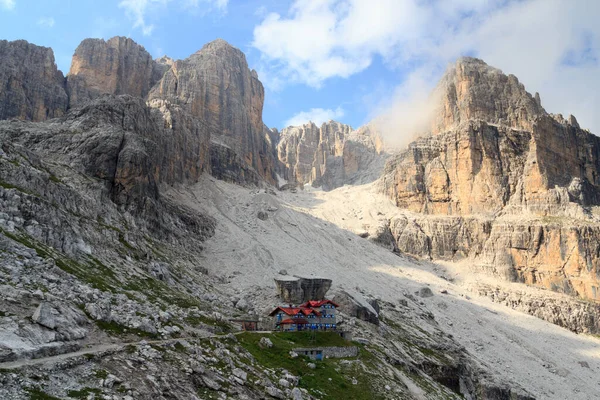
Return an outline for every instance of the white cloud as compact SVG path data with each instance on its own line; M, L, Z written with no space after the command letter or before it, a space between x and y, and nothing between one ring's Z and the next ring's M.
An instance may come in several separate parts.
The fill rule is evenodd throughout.
M318 126L330 120L337 120L345 115L345 111L341 107L337 107L336 109L313 108L308 111L303 111L298 113L286 121L285 126L298 126L312 121Z
M517 76L531 92L539 91L543 104L549 112L574 113L582 125L600 135L600 114L595 111L600 103L600 25L596 23L600 15L600 2L574 2L570 0L349 0L313 0L309 2L296 0L286 15L270 13L255 27L253 45L261 52L262 68L272 81L289 84L300 82L317 88L332 76L346 78L368 68L376 57L381 57L389 68L397 69L407 82L412 74L430 77L418 90L428 90L435 84L447 65L461 55L476 55L492 65ZM391 103L405 104L414 97L422 97L422 93L413 94L406 83L389 99Z
M7 10L11 10L15 8L16 4L15 0L0 0L0 7L1 7Z
M39 26L43 28L53 28L55 24L55 19L52 17L42 17L44 18L40 18L37 23L38 25Z
M134 29L141 29L143 35L147 36L151 35L154 28L154 24L148 22L148 13L154 12L170 3L179 3L182 7L198 9L203 8L203 11L208 12L214 10L225 12L229 0L121 0L118 6L125 10L126 15L132 20Z

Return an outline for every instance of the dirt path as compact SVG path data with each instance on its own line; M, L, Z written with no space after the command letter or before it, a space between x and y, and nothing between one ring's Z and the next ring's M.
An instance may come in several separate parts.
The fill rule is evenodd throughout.
M164 344L173 343L182 340L200 340L227 336L227 334L222 334L218 335L212 335L204 337L188 337L158 340L145 340L129 342L102 344L96 345L73 352L65 353L53 356L33 359L24 359L8 362L0 363L0 369L17 369L22 367L31 366L49 363L53 363L85 355L102 353L108 351L122 351L127 345L152 344ZM242 333L244 331L232 333L236 336ZM271 332L263 332L267 333Z

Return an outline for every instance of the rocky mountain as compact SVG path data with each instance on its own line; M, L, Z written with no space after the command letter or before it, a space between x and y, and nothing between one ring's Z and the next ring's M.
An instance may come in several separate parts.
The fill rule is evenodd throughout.
M469 120L483 120L491 124L502 125L518 129L531 130L532 124L536 117L547 114L542 107L539 93L532 97L514 75L505 75L501 71L486 64L481 60L464 56L455 63L442 78L433 94L432 98L439 102L435 110L431 129L433 133L445 132Z
M284 128L281 132L279 141L277 145L277 157L279 161L279 173L282 178L293 183L308 184L328 190L334 189L348 183L353 183L358 180L363 172L369 170L370 165L380 160L383 152L383 146L381 138L373 127L366 126L355 131L349 126L334 121L330 121L318 127L312 122L301 126Z
M492 279L495 275L593 299L597 288L597 159L597 140L574 121L547 114L517 81L475 59L460 59L436 89L442 102L431 132L388 160L380 181L378 172L387 158L378 131L370 125L356 130L337 122L269 130L262 121L264 90L255 71L251 71L242 52L219 39L184 60L154 59L140 46L125 37L107 40L86 40L76 49L70 73L65 79L55 66L52 51L23 42L0 42L0 85L0 154L0 398L15 399L287 399L351 398L360 399L477 399L590 398L597 393L597 339L568 332L541 319L584 333L600 333L597 305L567 296ZM353 342L334 334L241 333L239 321L255 321L261 330L272 326L268 314L279 303L326 296L340 302L336 322ZM313 361L297 354L297 347L353 347L352 358ZM462 259L478 267L473 280L459 263L445 266L411 258L407 254L454 261ZM294 184L310 184L326 190L275 191L278 177Z
M11 42L0 40L0 57L2 61L0 68L0 109L0 119L6 119L15 118L23 120L42 121L52 118L61 116L66 112L68 104L68 98L64 88L64 75L57 69L52 49L34 45L22 40Z
M61 116L69 109L81 107L104 95L129 95L147 101L148 107L169 112L164 116L165 126L172 126L175 122L194 119L197 127L208 140L202 141L202 149L191 148L195 152L189 156L201 155L202 170L212 162L217 175L222 178L230 177L234 182L253 184L264 182L275 183L275 148L277 137L262 123L262 109L264 101L264 90L255 71L250 71L243 53L222 40L211 42L186 60L175 61L166 57L154 61L146 50L129 38L115 37L107 41L99 39L85 39L76 50L66 80L56 67L51 49L39 47L23 41L13 42L1 41L0 54L8 61L3 63L0 78L9 91L2 91L0 118L16 118L34 121L42 121ZM175 108L178 115L178 121L173 117ZM228 175L222 171L232 171Z
M463 58L451 67L436 90L441 102L431 135L418 139L388 162L381 180L381 189L400 207L413 213L392 218L390 228L401 251L434 259L454 260L470 259L483 269L511 280L539 286L589 299L598 299L600 288L597 239L600 232L593 208L599 204L600 138L580 128L574 117L551 116L541 108L539 96L530 96L514 76L508 76L478 60Z
M243 53L223 40L216 40L206 45L200 50L185 60L175 61L159 82L152 88L148 99L165 99L179 105L195 117L201 119L207 126L211 133L211 138L214 144L231 148L242 160L268 182L275 183L275 163L272 146L268 139L262 119L262 112L264 101L264 89L255 71L250 71Z
M73 56L67 82L67 91L69 95L69 104L71 109L103 94L121 95L126 94L137 97L145 98L151 89L162 77L168 65L154 61L151 55L142 47L129 38L121 37L115 37L107 41L100 39L86 39L77 48Z

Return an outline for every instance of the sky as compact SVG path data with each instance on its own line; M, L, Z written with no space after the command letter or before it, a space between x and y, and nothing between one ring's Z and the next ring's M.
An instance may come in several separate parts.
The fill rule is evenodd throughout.
M36 44L53 48L58 68L67 74L74 49L83 39L91 37L108 39L117 35L130 37L142 45L155 57L166 55L176 59L185 58L216 38L223 38L246 53L249 67L256 70L265 87L265 102L263 119L268 126L280 128L313 120L317 125L332 118L357 128L382 114L396 115L395 121L409 118L416 104L423 101L449 65L462 55L476 56L507 73L515 74L531 93L540 92L543 107L549 112L575 115L582 127L600 135L600 0L226 0L0 0L0 39L10 40L23 39Z

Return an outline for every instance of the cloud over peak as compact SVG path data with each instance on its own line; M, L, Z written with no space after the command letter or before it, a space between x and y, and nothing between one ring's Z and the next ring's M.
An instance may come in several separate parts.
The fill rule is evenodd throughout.
M388 69L398 72L398 84L409 82L413 74L431 76L430 90L448 65L461 55L474 55L483 59L489 64L517 76L531 92L539 91L548 112L574 113L583 125L600 134L600 115L593 110L600 104L600 26L596 23L600 15L600 2L574 2L570 0L361 0L314 0L310 2L295 0L287 13L269 13L254 29L253 46L261 52L261 67L272 80L287 83L300 83L319 88L329 79L335 77L347 78L368 68L378 56ZM406 99L393 98L403 104L413 95L407 92ZM406 93L404 89L395 93Z

